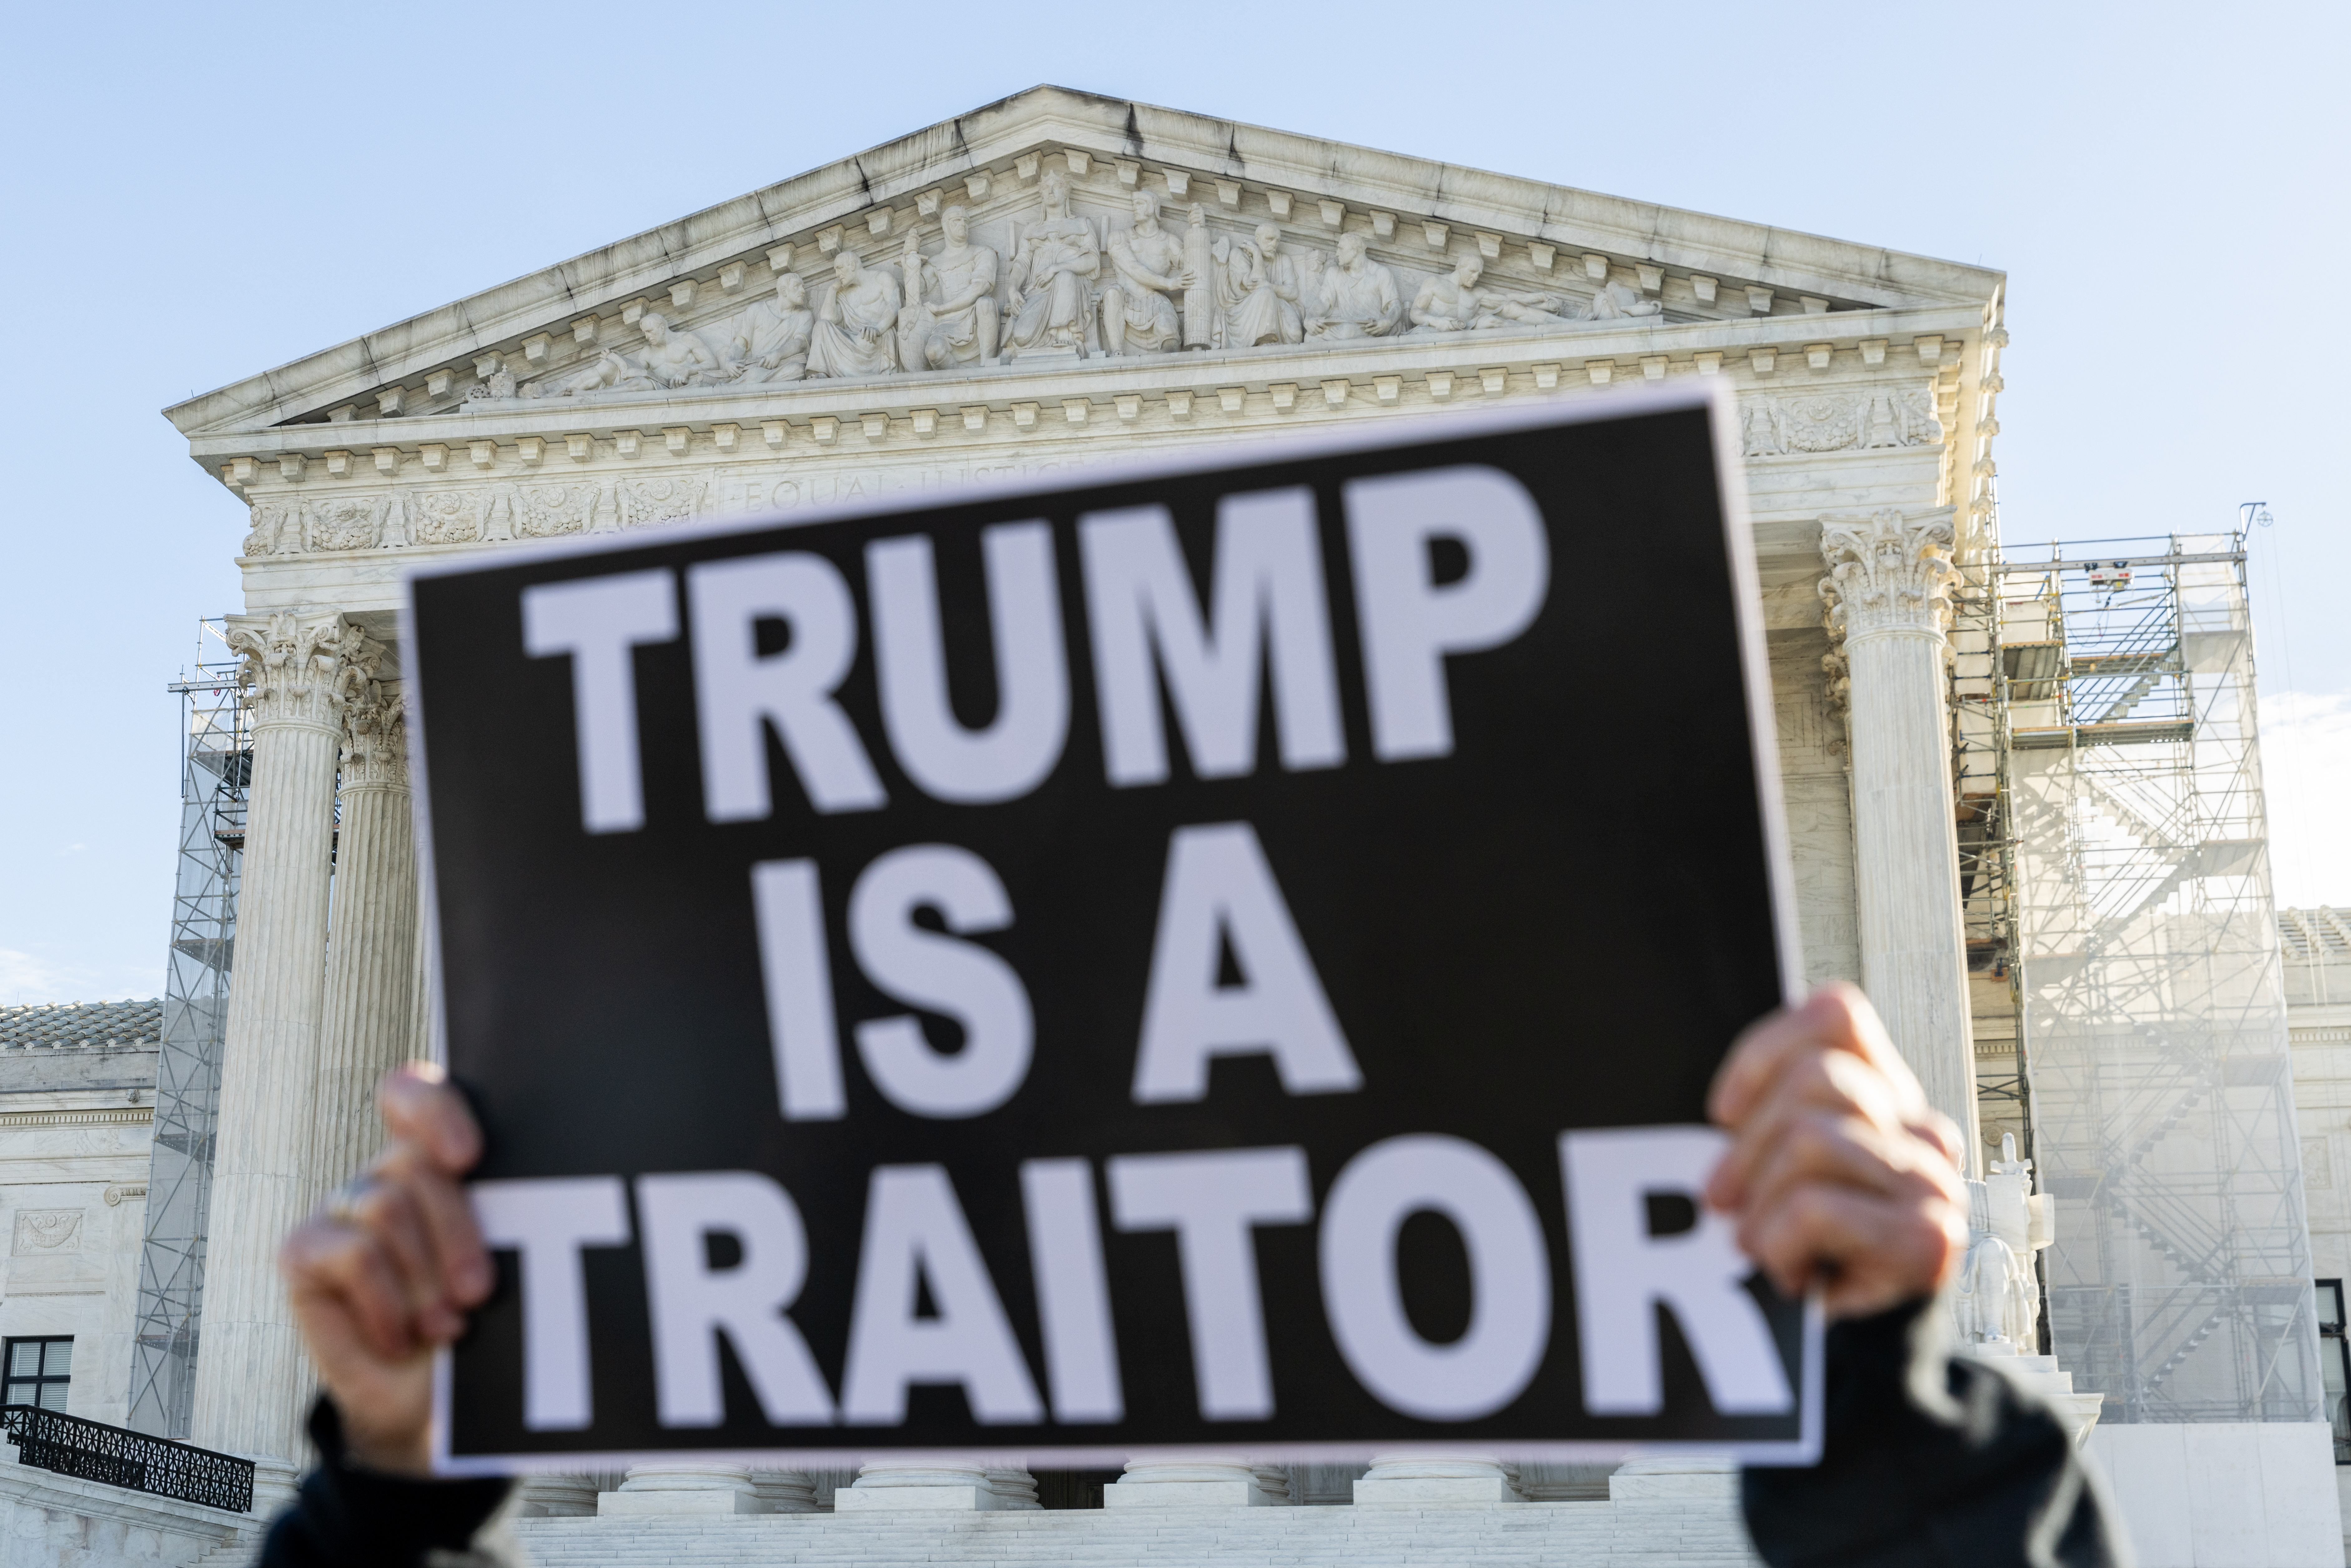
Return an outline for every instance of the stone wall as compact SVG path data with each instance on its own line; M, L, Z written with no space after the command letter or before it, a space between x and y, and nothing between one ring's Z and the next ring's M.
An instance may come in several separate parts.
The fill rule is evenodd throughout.
M68 1413L120 1426L126 1421L140 1258L143 1236L157 1055L150 1045L0 1050L0 1239L5 1239L5 1283L0 1285L0 1337L72 1335L75 1341Z

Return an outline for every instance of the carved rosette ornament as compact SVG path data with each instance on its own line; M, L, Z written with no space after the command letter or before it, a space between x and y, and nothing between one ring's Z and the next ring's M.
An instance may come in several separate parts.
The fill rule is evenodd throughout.
M386 683L366 679L343 707L344 735L340 763L340 780L343 790L371 787L405 789L409 783L405 743L405 695Z
M334 613L305 617L285 611L271 615L264 624L233 626L226 636L230 647L244 662L237 680L256 729L280 725L305 726L341 734L343 710L356 685L371 683L381 665L381 647L360 628Z
M1950 558L1954 538L1950 507L1912 515L1886 507L1860 519L1823 519L1821 549L1830 571L1818 587L1825 605L1824 624L1834 641L1844 643L1877 634L1906 633L1941 638L1951 620L1950 591L1960 577Z

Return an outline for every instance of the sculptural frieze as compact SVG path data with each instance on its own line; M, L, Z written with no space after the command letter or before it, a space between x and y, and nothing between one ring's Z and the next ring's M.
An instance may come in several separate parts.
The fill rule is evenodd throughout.
M1321 203L1332 244L1263 218L1219 183L1220 200L1163 209L1164 192L1138 185L1133 164L1089 165L1030 163L1037 183L1033 198L972 181L970 204L925 193L919 219L904 210L827 232L829 274L790 271L797 243L768 251L768 286L738 292L758 258L731 261L715 286L673 282L659 311L638 300L619 311L637 333L601 315L526 339L526 350L485 357L461 406L482 410L544 397L622 402L647 395L737 397L758 386L828 379L956 374L1019 363L1204 350L1228 352L1492 332L1546 334L1667 319L1657 268L1603 277L1549 273L1558 245L1510 241L1415 225ZM247 556L496 540L622 527L629 506L611 489L556 503L495 488L468 500L411 501L369 517L356 502L255 510ZM1891 386L1799 398L1788 379L1740 415L1746 453L1757 456L1912 447L1943 438L1932 395ZM892 251L873 259L840 243L853 227L892 235ZM935 434L941 415L916 410L916 434ZM483 470L507 469L475 441L474 456ZM618 455L634 458L638 435L623 429ZM439 473L447 460L429 444L424 466ZM526 441L521 463L534 473L538 449ZM596 453L575 438L571 455L590 462ZM1167 191L1200 188L1170 173Z
M1929 392L1924 388L1782 395L1750 392L1740 399L1742 453L1750 457L1819 454L1839 451L1908 447L1938 444L1943 437Z
M251 508L251 528L243 544L241 553L247 557L273 554L298 554L306 549L303 506L298 502L254 502Z
M719 338L727 360L726 379L746 383L794 382L804 378L816 313L810 308L805 282L798 274L787 271L778 276L773 298L756 301L728 321Z
M1110 356L1172 350L1178 346L1183 332L1176 304L1169 297L1193 288L1197 279L1186 262L1185 243L1161 226L1159 201L1153 192L1138 190L1132 197L1133 225L1113 234L1107 246L1112 270L1102 289L1101 325L1103 352Z
M702 515L707 486L707 476L653 477L620 480L615 486L620 526L630 528L663 526Z
M471 542L478 537L480 499L477 494L468 490L425 491L417 497L413 529L414 538L419 545L458 544Z
M348 550L371 548L375 543L381 501L377 497L342 497L323 499L314 504L310 547L318 550Z
M589 368L556 382L533 383L533 388L545 395L573 396L606 391L649 392L717 384L728 379L726 361L699 333L673 327L661 312L647 311L638 323L643 338L642 352L634 357L607 349Z
M1299 257L1283 250L1281 232L1276 224L1259 224L1250 239L1234 239L1222 246L1220 298L1225 329L1218 347L1247 348L1268 342L1292 344L1302 342L1306 330L1302 298L1306 272Z
M1394 335L1406 316L1405 299L1392 269L1370 258L1367 243L1359 232L1341 235L1334 266L1322 267L1319 254L1308 253L1301 287L1306 336L1321 340L1341 341Z
M521 537L544 538L587 531L599 498L599 487L591 484L525 486L516 487L517 531Z
M1092 285L1102 268L1099 242L1092 222L1071 210L1067 178L1060 170L1047 169L1039 180L1041 216L1019 232L1006 284L1009 317L1005 343L1005 359L1049 351L1084 357L1092 318Z
M376 549L407 549L413 541L406 495L396 491L385 497L376 522Z
M900 315L900 361L904 369L939 371L968 364L996 364L1001 324L996 294L999 260L994 249L971 243L967 209L956 204L941 212L944 247L935 256L924 256L916 235L909 234L902 257L906 303Z
M1645 298L1631 286L1612 278L1602 282L1583 319L1593 320L1613 320L1662 316L1662 301Z
M1410 311L1413 334L1423 335L1490 329L1506 325L1558 326L1570 322L1568 301L1555 294L1510 291L1483 286L1484 265L1479 255L1462 256L1450 274L1427 278L1416 292Z
M847 377L885 374L899 368L896 332L903 298L897 278L886 270L866 267L858 250L843 247L833 258L834 286L815 317L807 364L810 376Z

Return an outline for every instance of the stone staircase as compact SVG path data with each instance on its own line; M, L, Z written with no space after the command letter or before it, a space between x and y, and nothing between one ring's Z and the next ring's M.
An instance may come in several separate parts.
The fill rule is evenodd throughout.
M1573 1563L1577 1568L1756 1568L1734 1500L1686 1498L1416 1508L1356 1506L1207 1507L943 1513L932 1511L762 1515L518 1519L509 1529L535 1568L622 1568L626 1565L839 1565L851 1568L1132 1568L1146 1559L1157 1568L1498 1568Z

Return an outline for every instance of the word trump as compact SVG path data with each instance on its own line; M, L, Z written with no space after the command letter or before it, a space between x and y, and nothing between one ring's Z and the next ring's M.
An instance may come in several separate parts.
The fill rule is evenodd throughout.
M1270 671L1281 767L1292 770L1339 767L1347 758L1312 491L1298 486L1223 497L1217 508L1213 582L1204 617L1166 507L1133 507L1081 516L1077 528L1107 780L1115 787L1162 783L1170 772L1158 686L1165 682L1196 778L1238 778L1256 770L1259 695ZM1374 754L1384 761L1447 756L1454 746L1443 659L1510 642L1533 620L1546 598L1550 558L1541 514L1521 483L1493 467L1468 465L1353 481L1343 492ZM839 567L818 552L783 551L695 564L684 571L705 815L714 824L767 819L778 809L765 733L773 728L808 804L820 814L882 810L890 800L863 737L835 698L857 655L861 631L854 597ZM1032 791L1059 764L1070 733L1071 685L1051 529L1042 521L989 526L981 535L999 703L987 727L965 727L950 706L933 541L923 534L876 539L865 548L868 612L886 741L906 777L935 800L971 804L1010 802ZM591 834L635 831L645 822L632 650L681 638L677 571L657 569L527 588L522 598L527 651L571 660L581 825ZM1466 571L1439 583L1431 562L1440 541L1467 553ZM761 651L762 622L789 628L785 647Z
M870 1172L840 1386L830 1386L790 1312L810 1278L810 1256L800 1208L778 1181L747 1171L482 1181L472 1191L487 1245L518 1254L524 1324L523 1418L530 1430L581 1429L594 1419L582 1249L630 1244L632 1192L653 1331L659 1422L665 1427L711 1427L722 1419L720 1341L742 1369L774 1427L897 1425L914 1385L958 1386L979 1426L1109 1425L1126 1415L1096 1186L1106 1185L1113 1230L1175 1234L1199 1416L1216 1423L1266 1421L1276 1407L1254 1233L1267 1228L1315 1225L1322 1310L1350 1373L1388 1409L1429 1422L1472 1421L1519 1399L1543 1360L1553 1323L1552 1249L1529 1196L1510 1166L1471 1141L1440 1134L1405 1134L1374 1143L1337 1170L1316 1213L1306 1151L1276 1147L1118 1155L1097 1170L1085 1159L1029 1159L1018 1169L1044 1365L1031 1366L944 1166L884 1166ZM1717 1133L1680 1127L1570 1132L1559 1137L1587 1411L1621 1416L1655 1414L1664 1402L1656 1309L1670 1310L1719 1412L1762 1416L1788 1411L1794 1399L1726 1219L1703 1212L1688 1230L1653 1236L1646 1206L1656 1197L1693 1195L1723 1145ZM1396 1266L1399 1228L1419 1212L1437 1214L1457 1230L1468 1261L1472 1305L1465 1330L1444 1343L1427 1339L1407 1312ZM714 1266L712 1238L730 1240L737 1260Z

